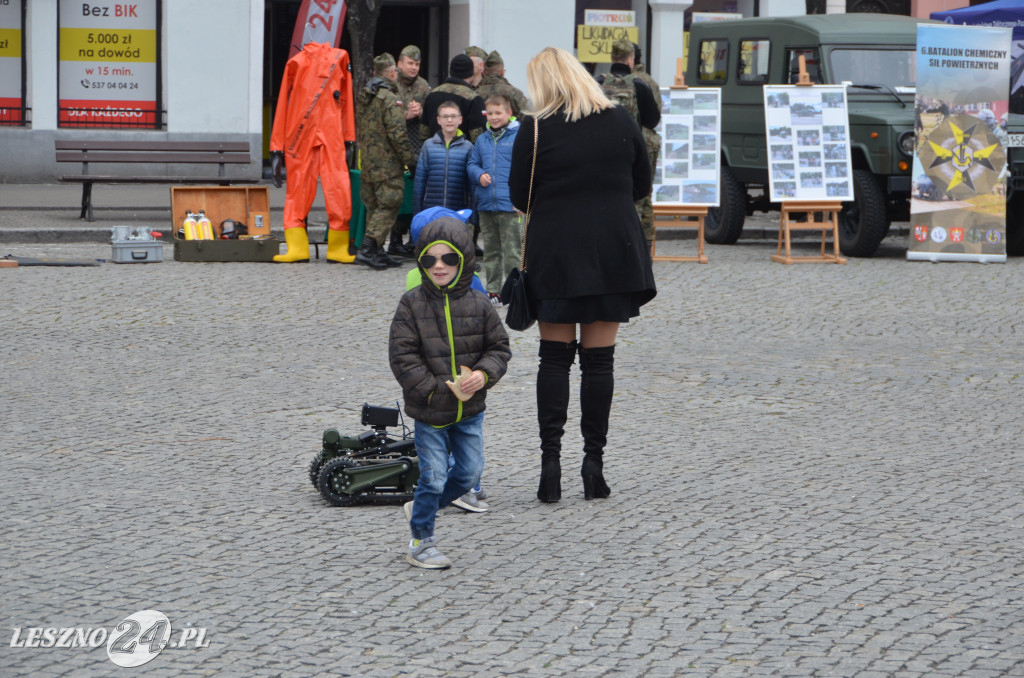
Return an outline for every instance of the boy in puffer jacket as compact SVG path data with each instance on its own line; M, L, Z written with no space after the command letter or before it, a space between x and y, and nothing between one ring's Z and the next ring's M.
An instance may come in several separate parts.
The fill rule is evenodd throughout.
M510 199L508 180L511 166L512 148L520 123L511 117L511 103L503 94L493 94L486 100L487 130L479 136L470 155L467 171L471 182L476 188L481 236L483 240L483 261L488 297L497 305L503 304L499 292L507 275L520 264L522 241L522 222Z
M437 550L434 532L436 512L467 493L479 480L484 463L482 425L486 393L505 373L511 355L508 336L498 315L485 296L470 290L475 255L469 230L459 219L444 217L428 223L417 238L416 255L423 282L403 294L390 328L389 355L391 369L403 390L406 414L414 420L414 433L420 473L414 499L403 506L413 536L406 558L411 565L431 569L450 568L451 562ZM449 474L448 465L449 448L456 462Z
M413 203L414 213L436 206L442 206L457 211L470 206L469 188L466 170L469 155L473 146L459 128L462 118L459 108L452 100L440 103L437 112L437 119L440 129L435 135L426 140L421 148L414 179Z

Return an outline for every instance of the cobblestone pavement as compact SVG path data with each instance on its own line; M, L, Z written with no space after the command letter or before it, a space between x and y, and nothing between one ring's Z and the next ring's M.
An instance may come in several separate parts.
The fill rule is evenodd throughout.
M607 500L583 501L579 475L578 404L574 380L561 503L543 506L535 498L539 462L533 398L538 332L513 333L510 372L490 395L485 427L490 513L442 512L437 524L442 549L455 563L448 571L419 571L403 561L409 531L398 506L329 507L309 485L307 467L326 427L357 434L361 403L393 404L400 394L386 361L387 326L404 284L404 268L378 272L351 266L175 263L122 266L0 269L3 354L0 554L0 672L4 676L212 675L495 676L1024 676L1024 509L1021 443L1024 261L995 265L909 263L897 238L871 259L835 265L784 266L769 261L770 240L708 247L709 265L656 263L659 296L621 333L606 471L613 494ZM176 640L184 629L206 629L207 647L167 648L141 670L118 669L102 648L22 647L29 627L113 629L129 615L148 608L168 616ZM3 245L14 254L110 258L109 244ZM692 249L693 242L675 241L659 253Z

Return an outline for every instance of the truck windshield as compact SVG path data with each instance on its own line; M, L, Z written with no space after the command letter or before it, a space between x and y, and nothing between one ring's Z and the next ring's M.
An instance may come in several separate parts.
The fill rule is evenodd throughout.
M833 48L829 55L833 82L837 84L845 82L859 84L881 85L891 88L914 88L916 81L916 68L915 53L913 48L891 49L860 47L858 48Z

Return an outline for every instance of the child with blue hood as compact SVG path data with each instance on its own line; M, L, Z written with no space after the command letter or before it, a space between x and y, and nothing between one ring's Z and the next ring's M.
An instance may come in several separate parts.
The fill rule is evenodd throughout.
M433 531L437 511L468 493L478 482L484 465L482 426L486 392L504 376L511 356L509 340L502 322L488 298L470 289L475 258L471 235L462 220L448 216L433 220L423 227L417 239L415 253L422 283L404 292L391 324L389 340L389 363L403 391L406 414L414 421L414 433L420 473L414 499L403 507L413 537L406 558L411 565L431 569L449 568L452 562L438 551ZM448 472L449 449L455 464Z

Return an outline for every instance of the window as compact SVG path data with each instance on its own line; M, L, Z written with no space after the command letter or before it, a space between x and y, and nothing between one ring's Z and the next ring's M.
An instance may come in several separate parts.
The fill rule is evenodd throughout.
M916 82L916 55L912 49L889 49L865 47L834 49L829 53L832 74L837 83L847 82L856 84L885 85L892 87L913 87Z
M728 60L728 41L724 39L702 41L700 45L700 57L697 76L699 82L725 82Z
M737 69L737 80L741 83L761 84L769 82L768 75L770 51L770 41L765 39L759 40L742 40L739 44L739 57Z
M819 84L823 84L820 66L820 60L817 48L797 48L789 50L787 59L788 67L788 83L793 84L799 82L799 56L805 56L805 68L812 83Z
M138 0L131 4L117 4L110 8L79 3L74 0L58 0L58 127L91 128L161 129L163 125L160 71L162 67L160 39L162 0Z

